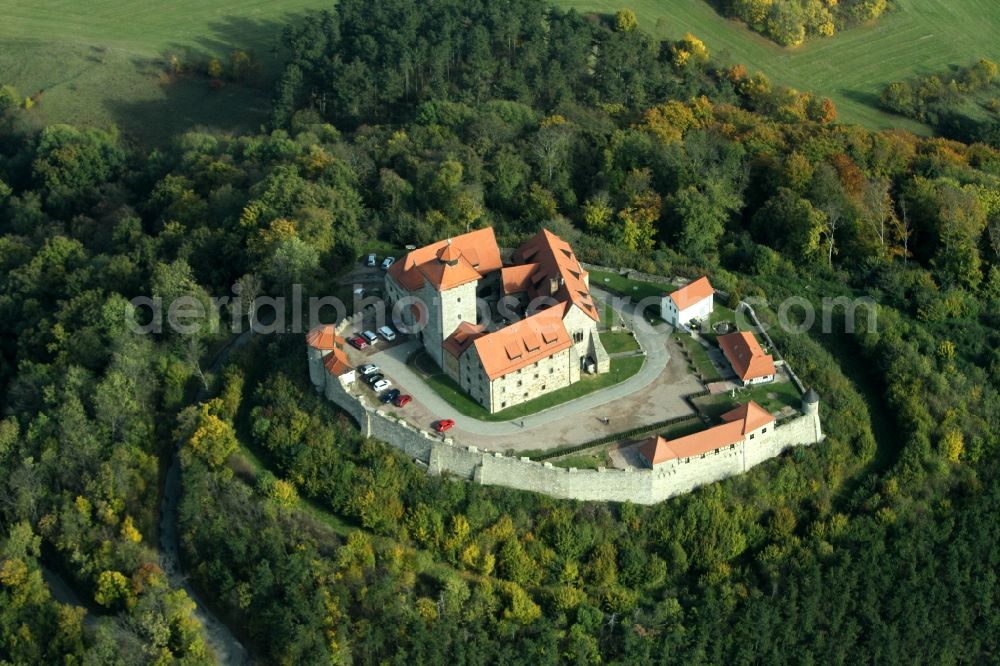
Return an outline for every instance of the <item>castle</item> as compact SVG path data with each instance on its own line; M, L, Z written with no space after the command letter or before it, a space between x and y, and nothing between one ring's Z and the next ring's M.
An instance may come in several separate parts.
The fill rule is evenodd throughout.
M399 450L434 475L447 475L485 485L497 485L569 499L653 504L713 482L744 473L786 450L823 441L818 395L811 389L803 396L800 416L778 421L751 402L723 415L724 423L691 436L672 440L654 437L642 446L639 454L646 459L646 468L589 470L557 467L549 463L483 450L419 429L391 411L380 410L370 401L351 391L353 370L343 362L341 332L357 323L347 318L337 327L326 325L311 332L307 342L310 376L315 388L357 422L363 436L378 439Z
M385 276L386 294L401 327L418 333L424 348L441 369L492 414L579 381L582 372L607 373L611 363L598 334L600 314L589 289L589 277L568 243L544 229L513 253L505 265L492 228L484 228L416 249L390 267Z

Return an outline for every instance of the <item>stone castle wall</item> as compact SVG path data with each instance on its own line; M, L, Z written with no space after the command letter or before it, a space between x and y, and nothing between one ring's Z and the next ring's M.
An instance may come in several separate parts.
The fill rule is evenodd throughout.
M476 483L501 486L541 493L560 498L588 501L632 502L638 504L654 504L704 485L742 473L790 448L816 443L823 439L817 405L812 405L804 415L781 423L764 435L734 447L656 469L628 470L609 469L589 470L559 468L548 463L479 450L475 447L458 445L452 439L419 429L402 420L379 411L351 392L341 381L323 370L324 383L316 386L327 398L349 414L358 424L364 435L387 443L428 468L428 474L449 475ZM321 357L309 354L310 374L313 378L313 364L322 364Z

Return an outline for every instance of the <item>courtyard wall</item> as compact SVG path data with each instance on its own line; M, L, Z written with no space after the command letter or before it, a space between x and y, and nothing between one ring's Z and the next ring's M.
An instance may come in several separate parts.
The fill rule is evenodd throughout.
M504 486L567 499L653 504L713 482L744 472L792 447L812 444L822 440L818 404L811 405L802 416L782 422L764 435L733 448L710 453L704 457L651 469L627 470L609 469L587 470L556 467L549 463L478 450L476 446L463 446L446 437L420 429L393 415L383 413L354 394L340 379L323 371L323 380L316 387L328 399L350 415L365 436L385 442L426 467L431 475L448 475L475 483ZM315 384L319 375L314 371L313 364L322 364L321 357L309 354L310 374Z

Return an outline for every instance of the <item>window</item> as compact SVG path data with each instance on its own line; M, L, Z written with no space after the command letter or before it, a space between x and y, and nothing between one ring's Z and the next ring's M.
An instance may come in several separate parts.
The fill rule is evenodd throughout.
M461 297L458 297L456 300L457 303L460 303L461 301Z
M767 432L767 427L765 427L761 430L761 434L762 434Z
M754 434L750 434L749 439L753 440L755 436Z
M519 387L523 385L523 381L519 380L518 379L517 386L519 386Z
M534 366L536 369L539 365L539 363L537 360L534 364Z
M501 408L505 408L507 404L506 402L502 402L501 404Z
M554 368L550 367L549 370L549 375L554 374Z
M539 379L539 374L537 373L534 374L534 378L535 380Z
M457 319L460 320L462 319L462 315L460 314L461 313L457 314Z
M543 384L541 388L542 391L545 391L546 389L546 385Z

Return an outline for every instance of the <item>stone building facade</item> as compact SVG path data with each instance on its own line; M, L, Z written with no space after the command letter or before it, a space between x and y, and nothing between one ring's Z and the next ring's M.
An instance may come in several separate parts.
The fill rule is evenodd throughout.
M545 229L512 253L512 261L504 263L492 229L486 228L414 250L386 271L386 292L402 330L419 334L424 347L440 368L490 412L500 411L579 381L582 372L606 373L610 368L610 359L599 338L600 312L590 293L589 278L569 245Z

